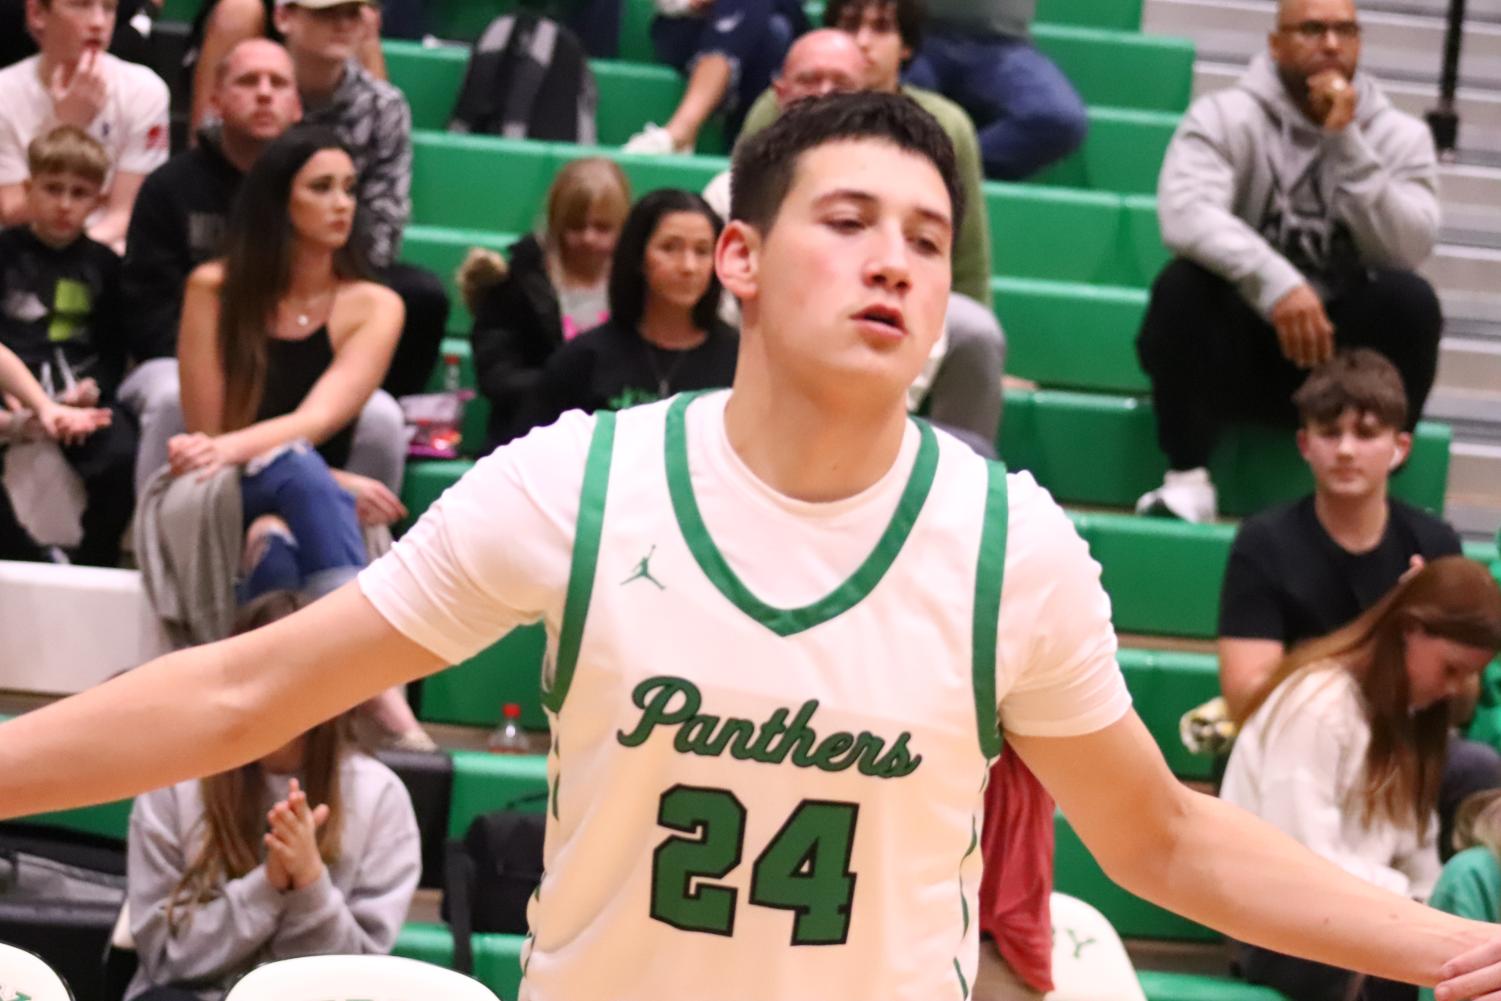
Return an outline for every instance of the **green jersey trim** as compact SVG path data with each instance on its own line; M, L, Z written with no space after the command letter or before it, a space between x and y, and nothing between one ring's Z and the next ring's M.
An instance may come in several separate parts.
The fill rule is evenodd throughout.
M616 415L612 412L603 411L598 413L585 465L569 578L559 639L553 683L542 695L543 704L554 713L560 712L575 670L595 579L613 449Z
M1001 754L1002 745L996 696L996 671L999 613L1005 566L1009 511L1006 471L1003 464L991 461L988 465L988 486L976 577L973 616L972 657L973 685L980 750L988 761Z
M909 536L934 482L939 456L936 435L926 423L918 420L920 442L916 461L892 518L871 552L850 577L822 599L799 608L781 609L759 599L734 573L713 540L703 520L693 492L688 465L688 451L685 413L696 394L682 394L673 401L666 416L666 475L672 506L683 537L699 566L720 593L744 613L783 638L832 620L855 606L873 591L895 560Z

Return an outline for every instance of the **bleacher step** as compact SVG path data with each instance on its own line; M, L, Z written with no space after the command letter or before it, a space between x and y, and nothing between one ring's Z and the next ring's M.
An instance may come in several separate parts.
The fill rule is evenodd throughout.
M1445 18L1450 4L1450 0L1363 0L1359 8L1364 12L1376 12ZM1466 7L1466 23L1501 23L1501 0L1468 0Z
M1275 24L1275 0L1146 0L1142 24L1145 32L1188 37L1196 44L1200 58L1243 64L1251 55L1265 50L1267 31ZM1362 11L1362 65L1383 79L1432 83L1438 79L1444 32L1444 19L1435 16ZM1501 88L1501 24L1479 22L1466 25L1460 82L1470 87Z

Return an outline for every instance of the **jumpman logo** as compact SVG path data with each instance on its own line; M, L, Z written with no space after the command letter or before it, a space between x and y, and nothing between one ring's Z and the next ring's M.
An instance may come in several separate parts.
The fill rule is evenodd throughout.
M650 570L649 563L655 551L654 544L651 549L640 561L631 575L621 582L621 586L643 579L648 581L654 585L660 590L666 591L665 586L653 576Z

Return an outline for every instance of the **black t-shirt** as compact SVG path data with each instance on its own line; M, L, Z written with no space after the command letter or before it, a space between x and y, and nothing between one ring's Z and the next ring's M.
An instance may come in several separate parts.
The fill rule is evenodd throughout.
M1389 500L1388 526L1379 544L1368 553L1351 554L1331 538L1317 519L1312 495L1246 519L1233 542L1221 595L1219 633L1222 637L1276 639L1288 647L1327 634L1348 623L1385 595L1407 569L1413 554L1429 560L1462 552L1457 533L1446 522L1399 500Z
M47 245L35 236L27 225L0 230L0 342L17 354L37 378L43 378L43 364L52 370L51 388L59 392L66 385L62 369L65 365L76 379L95 378L108 402L123 373L124 343L119 328L119 257L109 248L83 235L61 250Z
M552 424L565 410L616 410L661 399L679 392L728 387L734 377L738 347L738 334L716 320L703 344L685 351L672 351L654 347L635 330L609 322L580 334L557 350L547 362L531 402L529 428Z

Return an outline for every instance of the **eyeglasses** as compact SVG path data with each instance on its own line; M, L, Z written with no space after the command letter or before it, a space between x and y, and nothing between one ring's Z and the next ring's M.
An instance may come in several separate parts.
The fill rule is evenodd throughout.
M1314 42L1320 41L1332 32L1340 42L1355 40L1361 36L1361 25L1353 20L1335 21L1305 20L1298 22L1278 25L1280 31L1297 35L1305 41Z

